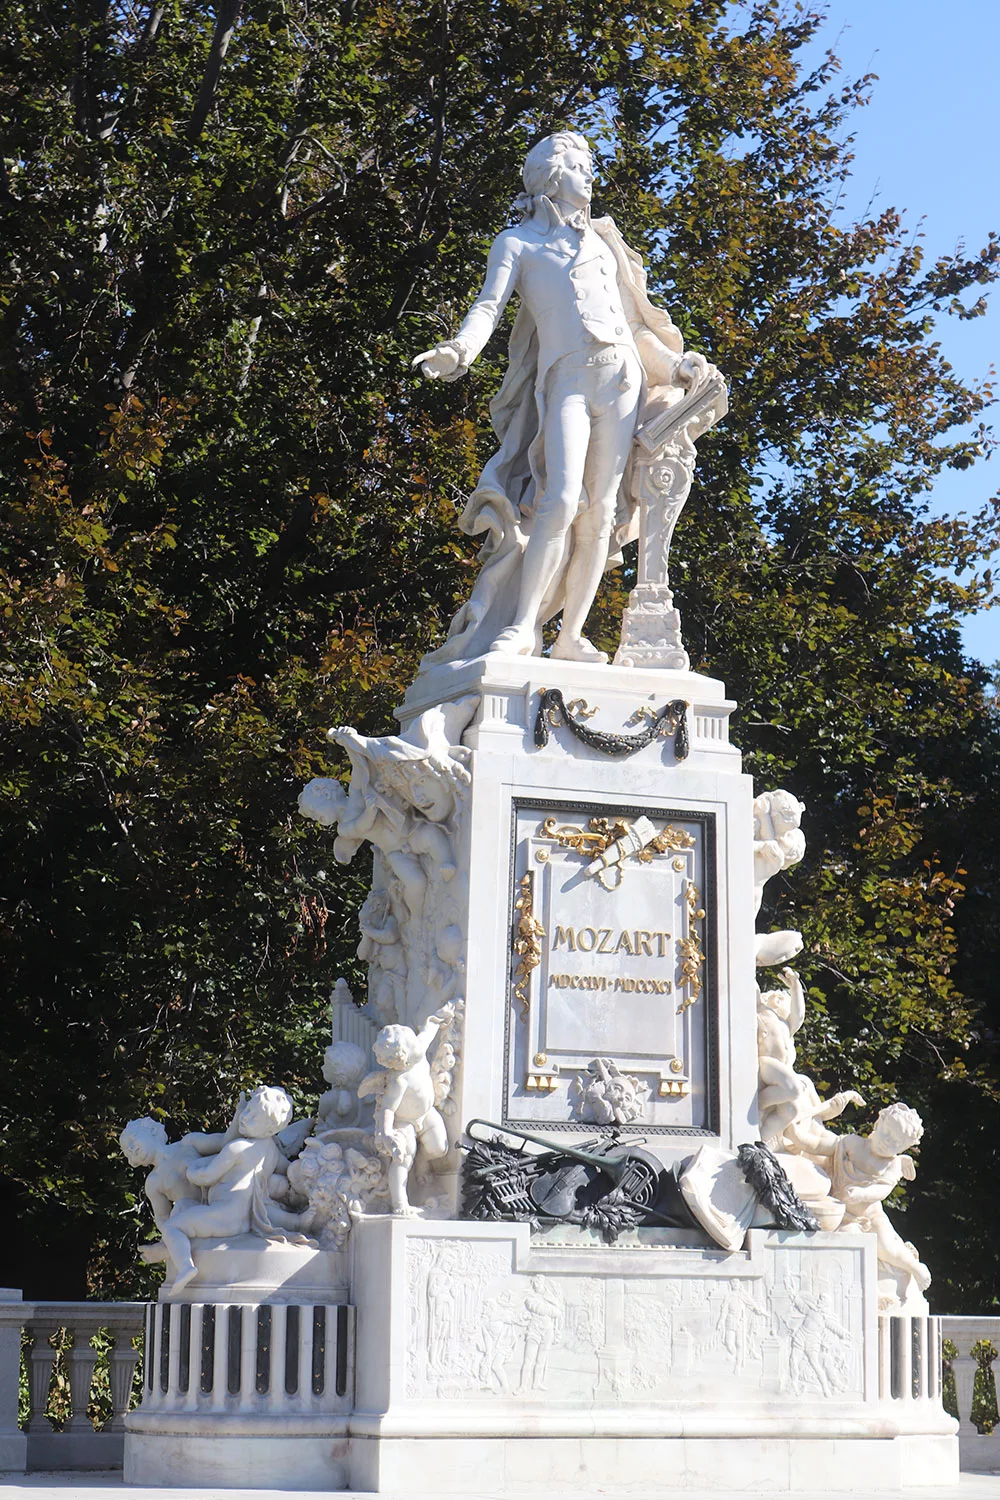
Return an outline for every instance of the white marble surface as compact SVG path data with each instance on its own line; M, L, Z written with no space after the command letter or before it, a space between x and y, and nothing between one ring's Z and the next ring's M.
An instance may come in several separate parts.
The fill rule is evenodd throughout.
M280 1489L225 1489L209 1486L194 1488L152 1488L125 1485L119 1473L66 1474L41 1472L13 1478L0 1474L0 1495L29 1497L33 1500L70 1500L78 1494L89 1500L292 1500L303 1492ZM921 1485L881 1492L879 1500L988 1500L1000 1500L1000 1473L996 1474L962 1474L957 1482L933 1488ZM773 1500L774 1490L757 1486L725 1492L685 1489L684 1500L764 1500ZM622 1492L616 1487L594 1490L571 1486L549 1492L549 1500L603 1500ZM826 1487L785 1491L781 1500L829 1500L830 1490ZM494 1500L490 1490L475 1486L453 1495L452 1500ZM628 1490L629 1500L662 1500L662 1489ZM339 1500L367 1500L371 1492L339 1491ZM409 1494L401 1490L385 1493L382 1500L410 1500Z

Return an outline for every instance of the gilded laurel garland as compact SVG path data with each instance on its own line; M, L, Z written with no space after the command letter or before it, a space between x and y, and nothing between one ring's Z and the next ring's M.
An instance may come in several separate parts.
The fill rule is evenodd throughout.
M519 886L519 893L513 904L518 915L514 938L513 948L518 957L514 980L514 995L522 1007L522 1019L526 1020L530 1010L530 987L531 975L540 963L545 929L533 912L533 874L529 872L522 877Z
M702 971L705 961L705 955L702 946L702 936L696 925L704 921L706 913L701 904L701 894L695 883L689 880L685 885L685 898L689 914L688 936L678 939L677 946L680 957L680 985L686 992L684 998L678 1007L677 1014L681 1014L697 1002L703 988Z

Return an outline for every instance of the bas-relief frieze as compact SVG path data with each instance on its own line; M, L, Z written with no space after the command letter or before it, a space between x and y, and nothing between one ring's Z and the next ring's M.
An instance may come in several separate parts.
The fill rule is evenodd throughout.
M462 1399L468 1395L538 1397L563 1393L568 1379L575 1395L593 1385L592 1352L601 1335L603 1288L600 1282L511 1273L509 1252L453 1241L411 1239L408 1243L407 1288L407 1396Z
M514 1270L507 1248L451 1240L411 1238L408 1242L407 1397L412 1400L505 1397L543 1401L756 1400L762 1396L849 1401L863 1400L863 1317L860 1251L766 1250L760 1276L622 1277Z

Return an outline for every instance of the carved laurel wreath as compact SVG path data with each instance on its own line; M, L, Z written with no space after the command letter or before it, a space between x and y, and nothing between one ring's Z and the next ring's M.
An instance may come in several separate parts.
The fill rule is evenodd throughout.
M613 757L625 757L645 748L656 740L673 736L676 762L686 759L689 749L686 702L681 699L673 700L651 718L646 728L633 736L592 730L583 721L584 715L582 710L575 715L570 711L578 705L578 699L567 706L559 689L549 689L541 692L534 727L534 743L539 748L546 747L551 727L565 726L585 745Z

